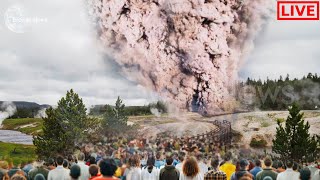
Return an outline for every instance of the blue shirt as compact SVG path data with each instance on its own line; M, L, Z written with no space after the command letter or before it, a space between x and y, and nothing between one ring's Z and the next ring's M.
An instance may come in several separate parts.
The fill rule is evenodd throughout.
M160 167L165 165L165 162L160 160L156 160L155 163L155 167L159 169Z
M261 171L264 170L260 167L257 166L253 168L250 172L254 177L255 180L257 174Z

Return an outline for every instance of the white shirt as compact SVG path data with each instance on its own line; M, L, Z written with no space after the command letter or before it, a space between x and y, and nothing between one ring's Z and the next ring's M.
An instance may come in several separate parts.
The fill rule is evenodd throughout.
M320 170L316 170L318 171L315 171L314 176L313 174L312 180L320 180Z
M81 176L80 174L79 180L88 180L90 177L89 170L89 166L88 166L82 161L78 161L77 165L79 165L81 172Z
M126 180L141 180L141 169L138 167L132 167L134 168L126 169L125 173L126 177Z
M151 172L152 173L149 173L148 168L149 167L146 167L142 169L141 174L141 180L159 180L159 173L160 173L159 169L158 169L155 167L154 166Z
M70 170L63 168L63 166L58 166L58 167L50 171L49 170L48 176L48 180L68 180L72 179L70 177Z
M182 167L183 163L182 162L178 164L174 167L178 170L180 171L178 172L182 172Z
M208 166L204 163L200 161L198 164L198 165L200 169L200 171L202 175L203 177L205 173L206 174L208 171Z
M278 180L299 180L300 176L300 173L293 171L293 169L289 168L287 168L287 170L278 174L277 179Z
M181 172L180 175L179 180L203 180L204 178L202 174L200 173L199 173L194 177L193 178L189 177L188 177Z

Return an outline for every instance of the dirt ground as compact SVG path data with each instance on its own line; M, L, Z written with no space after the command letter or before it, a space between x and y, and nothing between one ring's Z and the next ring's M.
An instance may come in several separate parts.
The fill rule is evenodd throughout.
M140 125L140 133L147 137L154 137L157 133L164 132L170 132L178 136L201 134L215 129L216 127L210 123L198 122L200 120L214 121L217 120L229 120L232 124L232 129L242 134L242 138L239 142L240 146L248 147L253 137L263 137L268 142L268 146L272 146L272 140L276 132L277 120L283 121L284 124L288 115L288 111L257 111L255 112L240 113L210 117L204 117L196 113L184 113L167 115L161 115L160 117L150 116L133 117L129 118L129 121ZM304 113L305 120L310 123L310 134L320 134L320 110L315 111L303 111Z

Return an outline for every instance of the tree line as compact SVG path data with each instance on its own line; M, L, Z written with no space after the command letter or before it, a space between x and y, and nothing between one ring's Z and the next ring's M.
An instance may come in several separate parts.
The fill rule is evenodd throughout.
M149 105L139 106L126 106L124 109L124 113L128 116L133 116L148 115L152 115L151 109L156 109L161 113L167 113L168 111L167 105L162 101L159 100L159 101L152 103L147 104ZM115 106L111 105L107 104L108 105L97 105L91 108L90 111L89 115L98 116L105 114L107 111L109 106Z
M288 74L285 78L281 75L278 79L272 80L268 78L263 81L260 79L257 80L249 78L244 82L239 83L240 89L244 90L242 95L245 94L252 97L251 101L250 103L246 102L238 96L238 100L244 104L246 104L249 110L256 108L263 110L286 110L291 103L298 101L301 109L308 110L314 110L320 108L320 76L316 73L314 74L310 73L306 76L302 76L304 77L300 79L296 78L292 79L291 80Z

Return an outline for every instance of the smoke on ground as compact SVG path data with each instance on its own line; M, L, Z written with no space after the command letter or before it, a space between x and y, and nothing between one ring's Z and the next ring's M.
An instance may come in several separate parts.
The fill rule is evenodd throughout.
M157 117L161 117L161 112L156 108L152 108L151 107L150 112Z
M108 51L122 68L122 72L129 79L137 82L145 87L158 93L178 108L212 114L218 114L233 111L236 105L234 96L230 92L237 80L237 76L243 57L252 47L254 37L265 21L264 20L269 14L268 8L272 3L267 0L150 0L88 0L91 12L96 18L99 38Z
M44 108L40 109L34 117L35 118L46 118L47 116L46 112L47 108Z
M17 109L14 103L12 102L3 102L0 107L0 126L1 126L3 121L11 116L15 115L14 114L17 110Z

